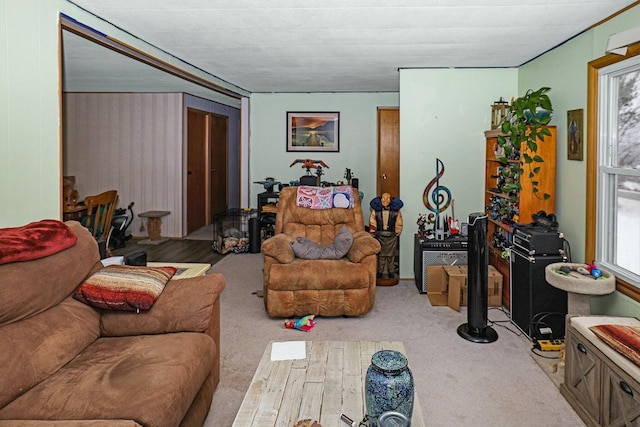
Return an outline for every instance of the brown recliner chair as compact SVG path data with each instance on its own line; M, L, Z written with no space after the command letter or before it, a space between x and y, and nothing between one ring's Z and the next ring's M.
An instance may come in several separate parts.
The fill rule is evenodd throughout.
M261 248L264 255L264 273L263 294L266 311L270 317L289 317L313 314L324 316L354 316L366 314L373 307L376 287L376 255L380 249L380 243L364 229L364 222L358 192L353 190L355 200L353 208L312 209L296 205L297 187L288 187L281 190L275 226L275 235L264 241ZM330 245L344 224L353 234L353 243L346 256L340 259L297 259L290 244L298 237L305 237L320 245Z

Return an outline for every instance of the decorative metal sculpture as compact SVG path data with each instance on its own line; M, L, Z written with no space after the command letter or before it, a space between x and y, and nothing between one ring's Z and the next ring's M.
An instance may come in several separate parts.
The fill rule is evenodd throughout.
M296 159L291 163L289 167L291 167L297 164L301 164L301 167L306 170L307 175L311 175L310 169L312 168L317 169L316 175L321 176L322 174L322 168L330 168L325 162L321 160L305 159Z
M423 202L426 208L438 215L449 207L452 199L451 192L447 187L440 185L439 180L443 175L445 170L443 162L439 159L436 159L436 175L428 184L423 193ZM436 206L432 206L429 202L429 193L432 193L430 198Z
M459 226L455 218L445 218L442 224L440 220L440 214L446 210L451 205L453 201L450 190L446 186L440 185L440 179L443 175L445 170L443 162L439 159L436 159L436 175L425 188L423 195L423 202L425 206L432 213L429 213L426 220L419 217L418 222L419 228L422 227L421 233L425 235L424 227L425 223L434 224L435 238L440 241L450 234L450 231L453 227L453 234L457 234L459 230Z

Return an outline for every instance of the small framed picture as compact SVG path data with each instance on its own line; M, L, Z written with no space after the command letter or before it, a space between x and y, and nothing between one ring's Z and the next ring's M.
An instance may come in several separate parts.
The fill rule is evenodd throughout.
M340 141L339 140L339 112L287 112L287 152L339 152Z
M567 111L567 156L568 160L574 160L583 161L583 139L584 135L583 130L583 109L577 109Z

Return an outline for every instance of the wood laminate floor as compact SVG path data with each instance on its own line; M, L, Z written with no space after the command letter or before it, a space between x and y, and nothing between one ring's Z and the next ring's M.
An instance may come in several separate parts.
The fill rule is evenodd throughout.
M126 248L111 250L113 256L127 256L137 252L143 251L147 253L147 261L151 262L208 263L213 265L219 261L225 256L213 251L212 246L212 241L202 240L170 240L158 245L145 245L139 244L139 240L131 239L126 242Z

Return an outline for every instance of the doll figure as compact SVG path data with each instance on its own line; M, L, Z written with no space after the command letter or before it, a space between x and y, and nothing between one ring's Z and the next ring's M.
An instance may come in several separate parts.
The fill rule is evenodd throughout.
M381 250L378 255L377 278L381 278L386 268L387 274L389 278L395 278L395 256L398 245L398 240L403 228L402 214L399 210L403 207L403 203L400 199L393 197L388 193L384 193L379 197L374 198L370 203L372 210L369 221L369 231L381 243Z

